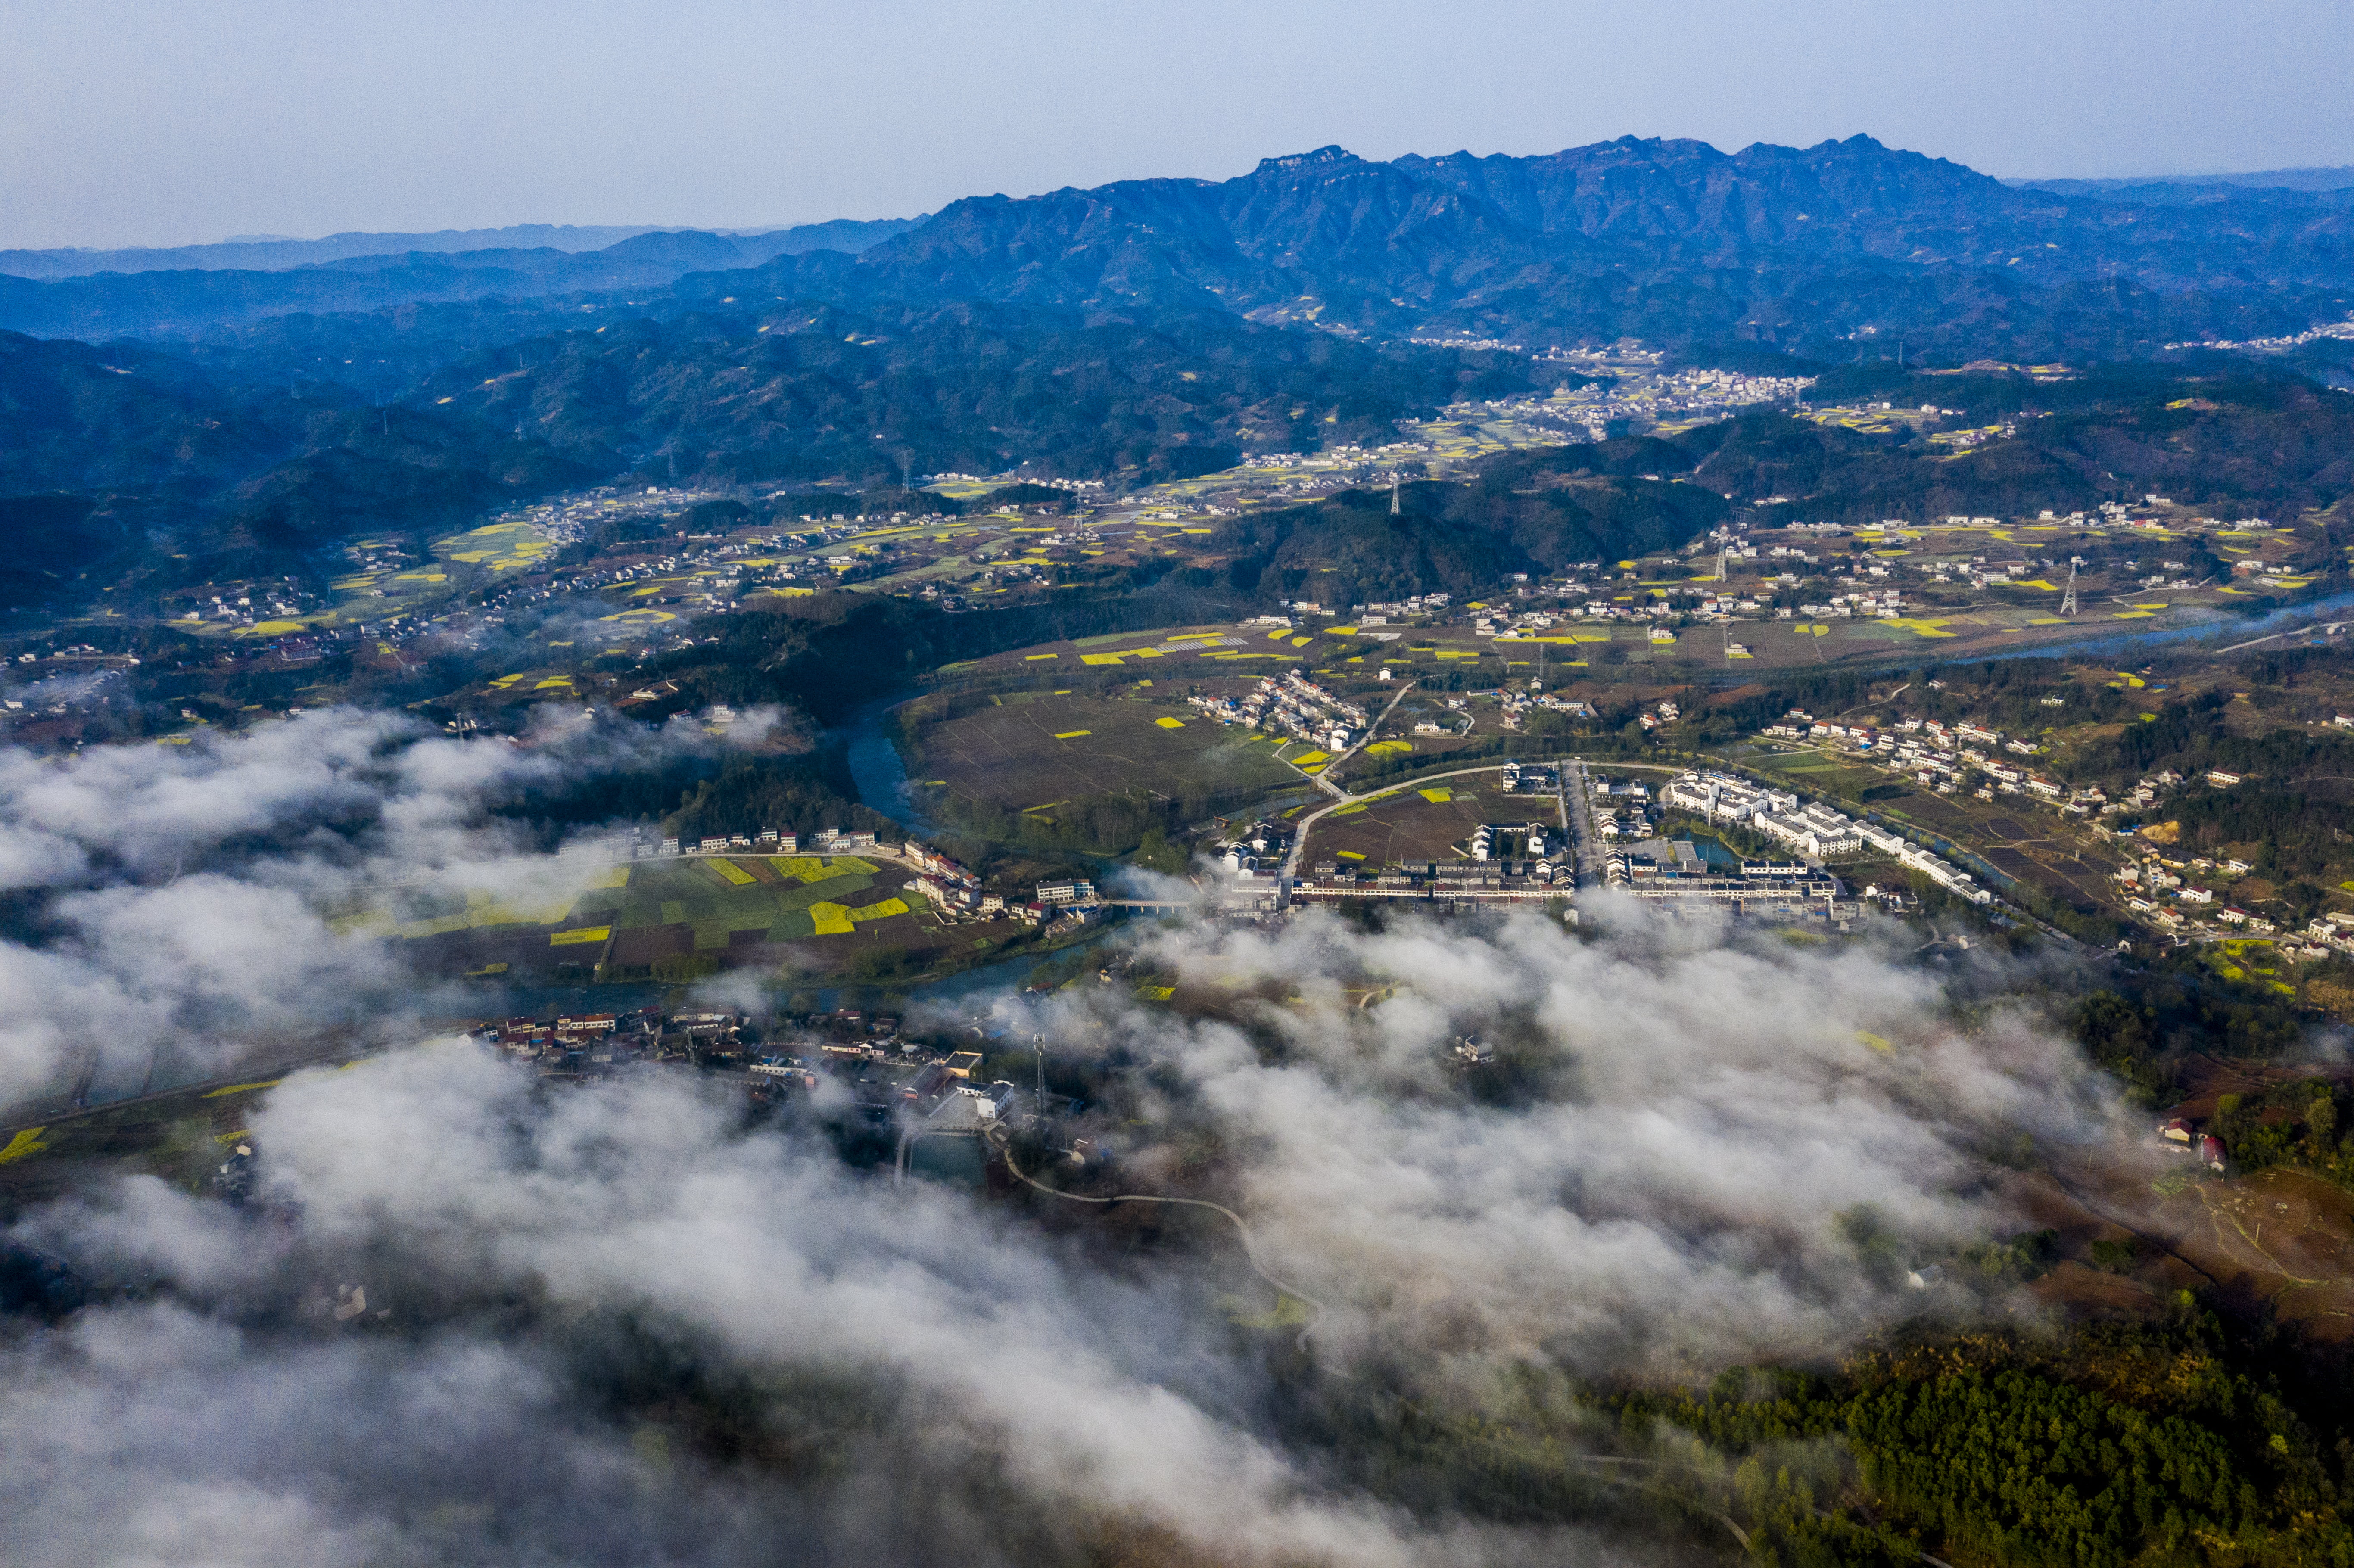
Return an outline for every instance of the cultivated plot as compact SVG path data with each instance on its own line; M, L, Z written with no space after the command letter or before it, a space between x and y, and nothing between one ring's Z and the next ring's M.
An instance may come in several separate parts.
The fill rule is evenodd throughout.
M1276 737L1218 723L1177 701L1156 702L1148 695L1105 698L1066 694L1010 694L984 709L935 725L919 736L924 782L960 798L1012 810L1047 813L1066 800L1141 790L1166 797L1272 788L1299 778L1275 759Z
M1365 802L1343 806L1316 823L1301 858L1304 866L1336 860L1343 868L1378 868L1391 863L1458 861L1463 858L1455 846L1468 840L1482 821L1520 821L1534 819L1555 821L1551 797L1506 797L1493 792L1493 779L1468 779L1405 788Z

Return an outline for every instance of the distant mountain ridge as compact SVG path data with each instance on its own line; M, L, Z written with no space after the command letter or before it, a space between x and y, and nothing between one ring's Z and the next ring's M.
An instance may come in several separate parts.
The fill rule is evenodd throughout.
M2134 193L2235 191L2289 191L2309 193L2333 193L2354 189L2354 165L2335 165L2208 175L2090 178L2009 179L2003 182L2015 187L2107 198L2133 199Z
M546 249L574 253L600 250L644 235L710 233L722 238L784 243L750 247L744 254L756 261L794 249L832 249L854 252L922 222L922 217L906 219L838 220L766 230L699 230L676 225L588 226L524 224L500 228L412 233L344 232L315 238L263 238L160 248L0 249L0 274L42 280L167 270L280 270L410 254L460 255Z
M1137 265L1140 247L1155 252L1173 273L1231 288L1238 258L1257 268L1398 279L1443 270L1466 279L1532 264L1576 272L1649 260L1729 267L1830 261L1936 269L2018 266L2040 279L2126 276L2147 286L2187 287L2230 277L2354 283L2349 223L2336 216L2284 215L2252 202L2223 215L2101 202L2016 187L1958 164L1855 137L1801 149L1759 144L1728 154L1701 141L1627 138L1540 156L1410 155L1378 164L1335 146L1262 162L1251 174L1226 181L1137 180L1021 199L970 197L862 256L862 267L917 274L947 255L995 260L992 292L1018 295L1026 278L1098 257ZM1098 281L1120 288L1117 269Z
M274 270L189 269L101 273L44 280L0 274L0 328L41 336L99 340L120 336L179 338L283 314L367 312L397 305L494 298L534 298L599 291L661 289L686 273L753 267L775 259L822 249L840 255L907 228L917 220L835 221L747 237L693 230L646 230L595 250L573 251L552 247L355 255Z
M1899 346L1971 357L2144 355L2169 342L2291 335L2354 309L2354 204L2321 194L2235 187L2137 201L2022 186L1860 135L1800 149L1759 143L1729 154L1698 140L1628 137L1532 157L1457 154L1370 161L1334 145L1271 158L1233 179L1149 178L1024 196L973 196L904 225L813 226L760 237L651 230L589 252L537 247L346 257L276 271L184 270L37 281L0 276L0 328L92 340L126 336L189 342L285 317L351 316L413 304L482 302L624 313L751 313L801 300L853 310L966 302L1152 314L1213 312L1376 340L1434 337L1559 344L1634 336L1671 347L1844 360Z

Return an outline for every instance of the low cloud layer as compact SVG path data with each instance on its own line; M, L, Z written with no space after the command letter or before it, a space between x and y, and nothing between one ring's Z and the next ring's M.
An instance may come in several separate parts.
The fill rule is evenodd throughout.
M334 912L368 890L397 885L421 895L484 893L540 904L568 901L586 872L537 850L520 825L488 813L490 807L521 790L716 744L689 726L658 731L549 710L523 739L451 739L399 716L337 708L178 745L100 747L57 758L0 748L0 894L13 895L20 927L0 941L0 990L13 1003L0 1022L0 1105L58 1093L84 1075L118 1092L135 1090L161 1052L185 1078L304 1031L363 1023L380 1030L415 1000L407 976L381 938L336 925Z
M1530 915L1485 932L1414 926L1371 937L1314 916L1278 933L1164 932L1144 945L1215 1017L1190 1022L1100 990L998 1005L1051 1040L1058 1061L1154 1061L1151 1089L1097 1130L1134 1141L1129 1181L1201 1181L1247 1216L1267 1264L1327 1306L1304 1369L1275 1373L1235 1337L1232 1298L1257 1289L1225 1233L1186 1233L1133 1255L1095 1211L848 1171L820 1137L743 1126L731 1103L683 1075L546 1095L524 1074L456 1043L290 1079L252 1120L269 1203L247 1213L137 1180L32 1216L19 1236L124 1296L0 1351L0 1429L19 1456L0 1484L29 1562L1054 1562L1135 1548L1148 1560L1389 1563L1643 1561L1625 1533L1532 1531L1407 1512L1352 1488L1345 1457L1301 1443L1288 1410L1369 1376L1469 1404L1514 1364L1602 1378L1832 1355L1907 1315L1983 1309L1905 1287L1886 1271L2009 1225L1977 1150L1988 1140L2096 1136L2105 1094L2073 1051L2021 1015L1956 1028L1932 978L1870 948L1796 948L1649 926L1630 913L1609 939L1584 942ZM1207 1177L1189 1177L1164 1145L1173 1128L1208 1147ZM1467 1075L1447 1054L1468 1033L1497 1054ZM339 1326L328 1311L355 1283L369 1308Z
M1809 949L1649 921L1628 907L1613 939L1586 943L1529 914L1483 936L1419 925L1369 938L1320 919L1214 942L1163 938L1160 956L1192 986L1287 1000L1234 1010L1257 1028L1195 1026L1178 1039L1184 1075L1246 1157L1243 1189L1275 1249L1316 1272L1301 1285L1346 1306L1327 1334L1338 1341L1481 1355L1540 1355L1585 1368L1672 1372L1756 1356L1833 1350L1918 1302L1884 1290L1888 1264L1932 1257L2002 1223L1978 1151L2029 1135L2048 1141L2094 1137L2104 1125L2108 1091L2076 1054L2025 1013L1997 1014L1966 1034L1946 1019L1936 980L1869 947ZM1469 1034L1498 1057L1470 1076L1514 1071L1534 1086L1523 1102L1499 1108L1464 1092L1442 1046ZM1107 1024L1167 1052L1166 1026L1129 1014ZM1852 1234L1867 1222L1887 1245L1860 1252Z

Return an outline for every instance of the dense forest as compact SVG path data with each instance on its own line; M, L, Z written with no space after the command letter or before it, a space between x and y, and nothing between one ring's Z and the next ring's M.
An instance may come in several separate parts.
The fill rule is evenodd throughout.
M1351 605L1442 591L1461 596L1490 588L1509 572L1551 573L1581 562L1599 562L1679 546L1725 520L1730 511L1721 496L1702 486L1600 471L1591 448L1571 447L1501 454L1477 462L1469 480L1403 485L1394 516L1389 493L1352 490L1300 507L1245 514L1222 524L1212 544L1226 559L1223 573L1234 591L1267 605L1306 599L1341 613Z
M1702 1554L1809 1568L1897 1568L1925 1561L2049 1568L2123 1568L2126 1563L2334 1568L2354 1562L2354 1533L2346 1518L2349 1458L2340 1373L2306 1360L2303 1347L2228 1324L2185 1292L2158 1323L2089 1325L2041 1337L1902 1335L1833 1369L1732 1368L1704 1388L1585 1387L1532 1365L1495 1375L1474 1414L1381 1388L1369 1378L1325 1393L1301 1422L1373 1494L1430 1517L1456 1511L1514 1523L1580 1519L1670 1535ZM2029 1238L1985 1252L1988 1282L2048 1266Z
M1827 370L1808 394L1817 404L1872 399L1956 408L1972 421L2012 421L2017 437L1955 455L1902 429L1882 435L1766 411L1662 438L1633 438L1606 443L1594 457L1596 471L1621 476L1648 472L1681 474L1743 503L1786 496L1789 509L1771 518L1862 523L1892 516L1918 520L1953 514L2017 517L2047 508L2065 512L2156 493L2224 518L2293 516L2306 508L2330 506L2354 488L2354 399L2288 373L2257 376L2238 369L2205 376L2148 366L2104 367L2056 382L2001 369L1948 376L1879 366Z
M994 471L1028 465L1035 472L1147 482L1230 467L1245 450L1288 450L1394 439L1394 418L1427 416L1452 400L1526 393L1538 386L1519 356L1484 352L1388 350L1204 313L1137 319L1032 307L869 305L854 312L811 301L779 300L753 311L725 306L669 321L643 319L514 342L461 361L423 383L414 400L452 406L499 426L521 425L570 450L651 456L656 472L704 482L896 480L907 471Z

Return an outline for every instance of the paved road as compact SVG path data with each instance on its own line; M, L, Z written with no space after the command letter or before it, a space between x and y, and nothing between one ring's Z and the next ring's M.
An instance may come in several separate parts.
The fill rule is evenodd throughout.
M1153 1203L1209 1209L1235 1224L1252 1271L1278 1292L1279 1308L1282 1297L1292 1297L1310 1308L1310 1319L1302 1328L1295 1343L1304 1351L1309 1339L1326 1315L1325 1306L1305 1291L1274 1276L1263 1264L1250 1225L1232 1209L1206 1200L1150 1194L1132 1193L1104 1197L1092 1197L1063 1192L1037 1181L1014 1162L1008 1132L1002 1125L984 1131L983 1136L999 1153L1010 1172L1040 1193L1071 1202L1106 1207L1125 1203Z
M1357 743L1332 756L1314 775L1307 775L1318 787L1345 801L1348 798L1333 776L1341 764L1373 741L1382 725L1403 698L1417 683L1410 680L1396 692L1379 715L1374 716Z
M2312 623L2295 627L2214 651L2216 656L2240 652L2285 638L2307 635L2317 630L2322 630L2325 636L2335 636L2344 620L2334 622L2318 620Z
M1564 827L1572 846L1575 886L1583 888L1600 886L1604 879L1602 847L1592 815L1589 784L1582 759L1569 758L1560 764L1558 773L1564 805Z

